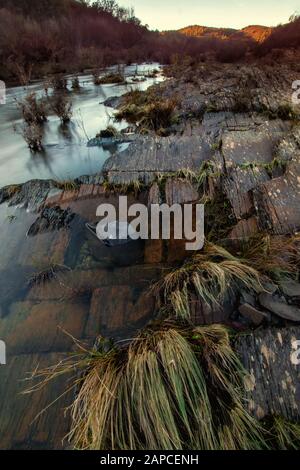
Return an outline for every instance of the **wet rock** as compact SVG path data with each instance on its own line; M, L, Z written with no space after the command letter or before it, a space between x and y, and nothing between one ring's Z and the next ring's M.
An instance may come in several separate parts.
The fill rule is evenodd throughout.
M0 317L4 317L9 314L10 305L14 302L24 299L28 290L28 285L27 285L29 277L33 274L34 268L29 266L24 267L19 265L14 265L13 267L11 266L7 269L2 269L0 272L0 287L1 309L1 313ZM15 275L17 271L18 275Z
M275 284L269 281L263 281L262 284L265 291L270 294L274 294L278 291L278 287L277 284Z
M240 314L252 324L255 326L259 326L264 320L270 320L270 314L268 314L259 310L258 310L251 305L250 305L246 303L241 305L240 305L238 311L239 309Z
M169 178L166 183L165 190L165 198L166 202L170 207L174 204L181 204L198 201L199 197L198 191L194 188L190 182L185 180L179 179L173 179Z
M35 236L40 233L51 232L49 231L59 230L62 228L68 228L75 215L69 210L71 209L63 210L58 206L53 207L45 207L35 222L31 226L28 231L27 236Z
M105 106L116 109L117 108L119 107L122 101L122 97L117 96L113 96L106 99L103 103Z
M300 283L297 282L293 280L287 280L285 281L281 281L280 284L280 288L282 292L286 295L290 297L300 297Z
M242 289L240 292L241 298L240 300L242 304L243 303L250 304L253 308L256 304L256 300L255 296L251 294L251 293L247 291Z
M260 185L253 190L253 196L256 209L258 216L260 228L276 234L287 234L292 233L300 229L300 163L289 164L285 174L278 178L273 179Z
M247 219L240 220L234 228L233 228L228 236L231 239L246 239L254 235L258 230L258 225L257 218L254 216Z
M88 315L88 306L77 298L75 301L44 301L42 304L28 301L22 302L14 302L11 306L9 315L3 321L1 325L1 337L6 341L9 346L10 354L24 354L40 352L67 351L71 351L74 345L72 339L64 331L68 332L72 336L79 339L84 337L84 330Z
M152 204L160 204L161 202L160 188L159 187L157 183L153 183L149 191L148 198L148 207L150 208Z
M94 189L94 185L92 184L82 184L80 187L78 195L78 199L82 199L91 197L93 195Z
M225 193L233 208L236 218L239 219L251 214L254 210L254 206L251 191L254 188L259 184L269 180L269 177L266 171L262 168L244 168L236 167L231 169L228 175L224 177L223 185Z
M43 369L54 365L61 361L62 353L52 352L48 354L42 353L35 354L9 355L7 365L0 368L0 395L5 405L0 408L0 419L1 449L62 449L65 445L62 440L70 430L70 416L64 413L63 409L70 405L73 397L72 393L66 394L66 376L59 377L43 389L32 394L23 394L26 384L23 379L31 372L36 369ZM37 413L47 407L47 419L44 414L37 419ZM58 396L62 396L61 400L57 400Z
M63 190L62 189L54 188L50 190L47 196L45 203L46 206L50 206L57 205L61 199L63 192Z
M290 125L278 120L276 121L267 121L254 129L248 130L226 131L223 136L222 141L222 151L227 165L232 164L242 164L262 162L271 162L273 159L273 152L276 145L287 131L289 130Z
M145 263L154 264L163 262L164 248L163 240L153 240L149 239L151 240L146 240L145 245L144 257Z
M101 173L95 173L97 174L89 175L83 175L75 179L75 183L79 184L90 184L99 185L103 184L104 180L104 175Z
M97 136L97 137L90 139L87 144L88 147L98 147L102 146L108 148L122 144L122 143L131 142L130 138L124 136L124 138L116 137L103 137Z
M287 303L284 297L274 296L268 293L263 293L259 295L259 301L262 306L284 319L296 322L300 322L300 310L297 306L290 305Z
M120 134L126 135L130 135L136 133L137 129L137 126L133 125L129 125L131 126L128 126L120 131L122 133Z
M9 202L9 206L15 206L17 205L26 208L27 210L35 212L41 207L48 195L50 190L54 188L54 183L50 180L32 180L27 182L22 185L20 191L16 192Z
M153 296L149 291L145 291L125 285L119 286L100 287L93 292L91 303L89 319L86 328L86 336L90 336L94 337L96 333L117 339L125 333L125 331L136 330L140 327L145 325L154 311L155 300Z
M205 96L200 93L197 94L194 90L194 92L184 97L181 103L181 107L183 111L183 115L191 117L191 116L196 117L202 117L204 114L206 110L206 100Z
M115 183L123 183L140 180L147 184L153 181L157 173L169 173L188 168L196 171L199 169L201 162L211 158L213 153L209 139L204 136L172 136L163 138L159 137L139 136L131 143L127 149L111 157L104 163L103 172L106 173L109 181Z
M296 343L300 336L300 326L279 329L275 328L261 329L249 334L239 336L235 342L235 348L241 359L246 369L249 373L249 377L245 383L247 390L247 400L250 412L260 419L272 415L282 416L292 421L298 421L300 416L300 368L295 361L299 356L294 352L299 348Z
M166 250L167 252L167 259L168 263L181 262L182 262L192 253L186 250L186 245L187 241L184 239L174 239L174 235L172 231L171 230L171 235L170 239L166 244L165 252Z
M293 127L290 133L284 136L282 140L281 140L276 148L275 155L277 159L281 162L300 161L300 128L299 124Z
M74 189L70 190L65 190L62 195L61 202L61 204L65 204L75 200L78 198L79 193L79 189Z

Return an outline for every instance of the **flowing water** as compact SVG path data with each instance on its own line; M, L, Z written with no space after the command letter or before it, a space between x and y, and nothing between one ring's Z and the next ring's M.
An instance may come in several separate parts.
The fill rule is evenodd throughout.
M133 252L115 253L104 247L96 240L89 240L85 228L85 223L94 221L97 206L102 202L107 202L106 194L93 197L68 201L62 209L69 207L76 215L69 228L45 232L31 237L26 234L38 215L19 207L11 207L5 203L0 206L0 340L5 341L7 350L7 365L0 365L0 448L61 448L62 438L67 432L70 424L63 411L72 396L66 396L52 406L35 421L36 415L64 392L68 384L64 377L34 395L20 395L26 387L25 376L37 367L49 367L62 359L62 355L75 349L69 334L92 347L98 333L118 339L131 336L150 319L153 312L153 299L149 297L149 284L160 276L160 270L151 260L152 249L137 248L137 260L133 259ZM121 95L131 88L145 89L157 80L148 78L137 85L116 85L94 86L91 76L80 76L81 91L68 93L74 108L74 118L67 128L62 128L57 118L51 115L45 127L45 153L30 153L18 131L21 124L20 112L16 106L15 99L20 99L31 90L42 94L43 84L38 82L25 90L20 87L8 89L7 104L0 107L0 185L25 182L30 179L66 179L99 172L103 163L110 155L109 151L99 147L87 148L87 137L91 138L110 123L113 110L101 104L107 98ZM159 65L138 66L137 71L141 76ZM136 71L135 66L124 69L129 81ZM117 206L117 196L111 195L109 201ZM57 266L59 271L53 271L52 266ZM127 125L121 122L120 127Z
M132 89L144 90L161 79L161 75L156 78L146 77L151 71L160 69L159 64L146 64L137 66L133 65L124 68L124 74L128 82L128 85L116 85L112 84L95 86L92 75L85 75L79 76L81 88L79 92L71 91L71 83L72 77L68 77L69 98L73 106L73 117L71 123L66 126L62 126L58 117L50 115L48 121L44 126L44 145L45 149L43 153L31 153L22 136L22 122L20 110L16 102L22 100L29 92L36 92L39 97L44 94L44 82L38 82L26 88L20 87L8 88L5 105L0 105L0 187L10 184L22 183L31 179L53 179L57 180L68 179L88 174L93 174L100 171L105 160L110 156L110 152L100 147L87 147L87 140L94 137L101 130L111 124L120 129L127 126L125 122L118 124L113 122L113 109L102 104L106 99L116 96L120 96ZM137 83L131 82L136 73L140 78L144 77L145 81Z

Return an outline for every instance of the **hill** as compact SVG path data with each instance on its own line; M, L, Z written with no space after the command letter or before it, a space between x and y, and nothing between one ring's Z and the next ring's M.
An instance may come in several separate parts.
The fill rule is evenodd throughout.
M272 32L273 28L264 26L256 25L251 25L244 28L240 30L236 29L228 28L223 28L209 27L197 25L192 25L179 29L177 32L186 36L202 38L204 37L208 38L227 39L232 39L240 37L250 38L259 43L260 43L267 39Z
M193 26L189 26L179 29L178 32L187 36L198 37L214 37L220 39L226 39L237 33L237 30L228 28L223 28L209 27L197 25L191 25Z
M251 25L242 29L241 32L255 40L256 42L261 43L265 41L272 33L274 29L275 28L265 26L257 25Z

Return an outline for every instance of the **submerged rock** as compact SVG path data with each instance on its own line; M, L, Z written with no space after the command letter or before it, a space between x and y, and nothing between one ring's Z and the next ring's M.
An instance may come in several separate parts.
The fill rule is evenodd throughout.
M118 96L114 96L106 99L103 103L105 106L116 109L117 108L118 108L121 103L122 99L122 97Z
M76 215L69 210L71 209L63 210L58 206L53 207L45 207L35 222L32 224L27 233L28 236L34 236L38 234L52 231L57 230L68 227L75 216Z
M21 185L20 185L17 191L13 193L9 200L9 206L20 206L25 208L31 211L36 211L40 208L47 196L50 190L55 187L53 181L49 180L31 180ZM1 202L1 195L0 197L0 204Z

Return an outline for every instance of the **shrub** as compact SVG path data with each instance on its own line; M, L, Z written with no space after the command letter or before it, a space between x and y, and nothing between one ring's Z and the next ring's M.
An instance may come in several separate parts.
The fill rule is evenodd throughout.
M58 116L62 123L63 124L70 122L73 113L72 108L72 103L64 96L58 95L51 97L50 103L52 109L54 113Z
M35 152L37 151L41 151L43 150L42 139L43 135L42 128L38 124L32 123L33 124L23 126L23 130L22 133L23 137L27 144L30 149L31 150Z
M21 110L24 121L29 125L34 124L38 124L36 125L42 124L47 120L46 109L45 104L43 100L38 100L35 93L31 93L22 100L16 102Z
M74 77L72 80L72 89L75 90L79 90L80 88L80 84L79 79L78 77Z
M125 83L125 80L124 75L123 75L119 73L109 73L111 74L107 74L102 77L95 77L94 81L95 85L112 84L118 84Z
M288 236L270 236L269 234L259 233L244 242L241 251L241 255L253 268L270 277L274 280L279 280L285 277L292 277L296 278L300 264L300 252L299 248L300 244L300 235Z
M96 137L105 138L113 138L117 136L118 134L118 132L116 128L112 126L109 126L105 129L100 131L96 136Z
M64 92L67 91L67 85L68 83L66 78L62 75L56 75L58 76L54 76L50 81L50 86L56 91Z

